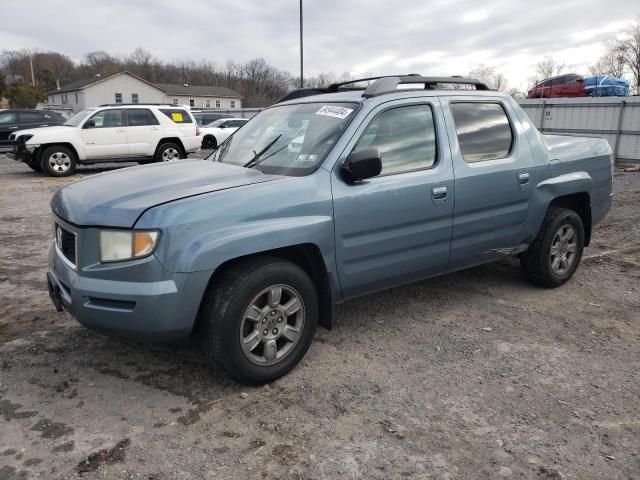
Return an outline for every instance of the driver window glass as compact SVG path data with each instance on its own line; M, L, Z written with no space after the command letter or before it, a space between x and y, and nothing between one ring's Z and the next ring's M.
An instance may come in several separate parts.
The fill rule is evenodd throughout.
M89 119L94 122L94 128L115 128L123 126L122 115L122 110L118 109L111 110L105 110L97 113Z
M381 156L382 166L381 175L399 173L432 167L436 159L436 138L432 110L428 105L413 105L394 108L381 113L373 119L359 140L353 151L376 148Z

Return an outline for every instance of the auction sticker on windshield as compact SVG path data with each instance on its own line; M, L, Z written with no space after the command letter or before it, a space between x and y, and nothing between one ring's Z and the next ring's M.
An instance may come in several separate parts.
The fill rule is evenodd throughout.
M321 115L333 117L337 118L342 119L346 118L349 114L353 112L353 109L348 108L344 107L324 105L321 109L316 112L316 115Z

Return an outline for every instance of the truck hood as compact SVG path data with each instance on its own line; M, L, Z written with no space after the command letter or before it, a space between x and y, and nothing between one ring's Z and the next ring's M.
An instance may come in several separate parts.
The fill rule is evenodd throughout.
M66 136L70 134L75 127L65 126L49 126L45 127L40 127L29 129L20 130L13 133L17 137L24 135L33 135L33 139L28 141L38 143L42 138L59 135L61 133Z
M73 183L58 190L51 199L51 208L57 216L75 225L132 228L142 213L151 207L184 198L227 189L276 180L283 177L265 174L257 170L215 162L200 160L163 163L138 167L126 168L93 176Z

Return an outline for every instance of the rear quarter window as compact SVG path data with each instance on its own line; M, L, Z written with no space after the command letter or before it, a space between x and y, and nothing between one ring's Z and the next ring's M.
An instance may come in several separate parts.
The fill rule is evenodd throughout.
M174 108L176 109L159 109L162 113L175 123L181 124L188 123L194 123L190 115L186 110L182 109Z

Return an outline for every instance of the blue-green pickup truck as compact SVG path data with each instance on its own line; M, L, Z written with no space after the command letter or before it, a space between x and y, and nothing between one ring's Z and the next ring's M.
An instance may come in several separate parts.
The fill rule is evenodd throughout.
M327 88L298 90L256 116L232 135L208 159L142 166L94 176L60 188L51 201L56 230L49 258L48 286L53 303L88 327L110 335L167 340L198 336L208 359L240 382L251 384L267 383L289 372L307 352L318 324L330 328L336 323L335 304L357 296L489 262L506 255L519 257L525 277L541 287L559 287L573 276L595 225L609 212L612 199L612 151L604 139L540 134L512 97L490 90L478 81L456 77L437 78L406 75L335 84Z

